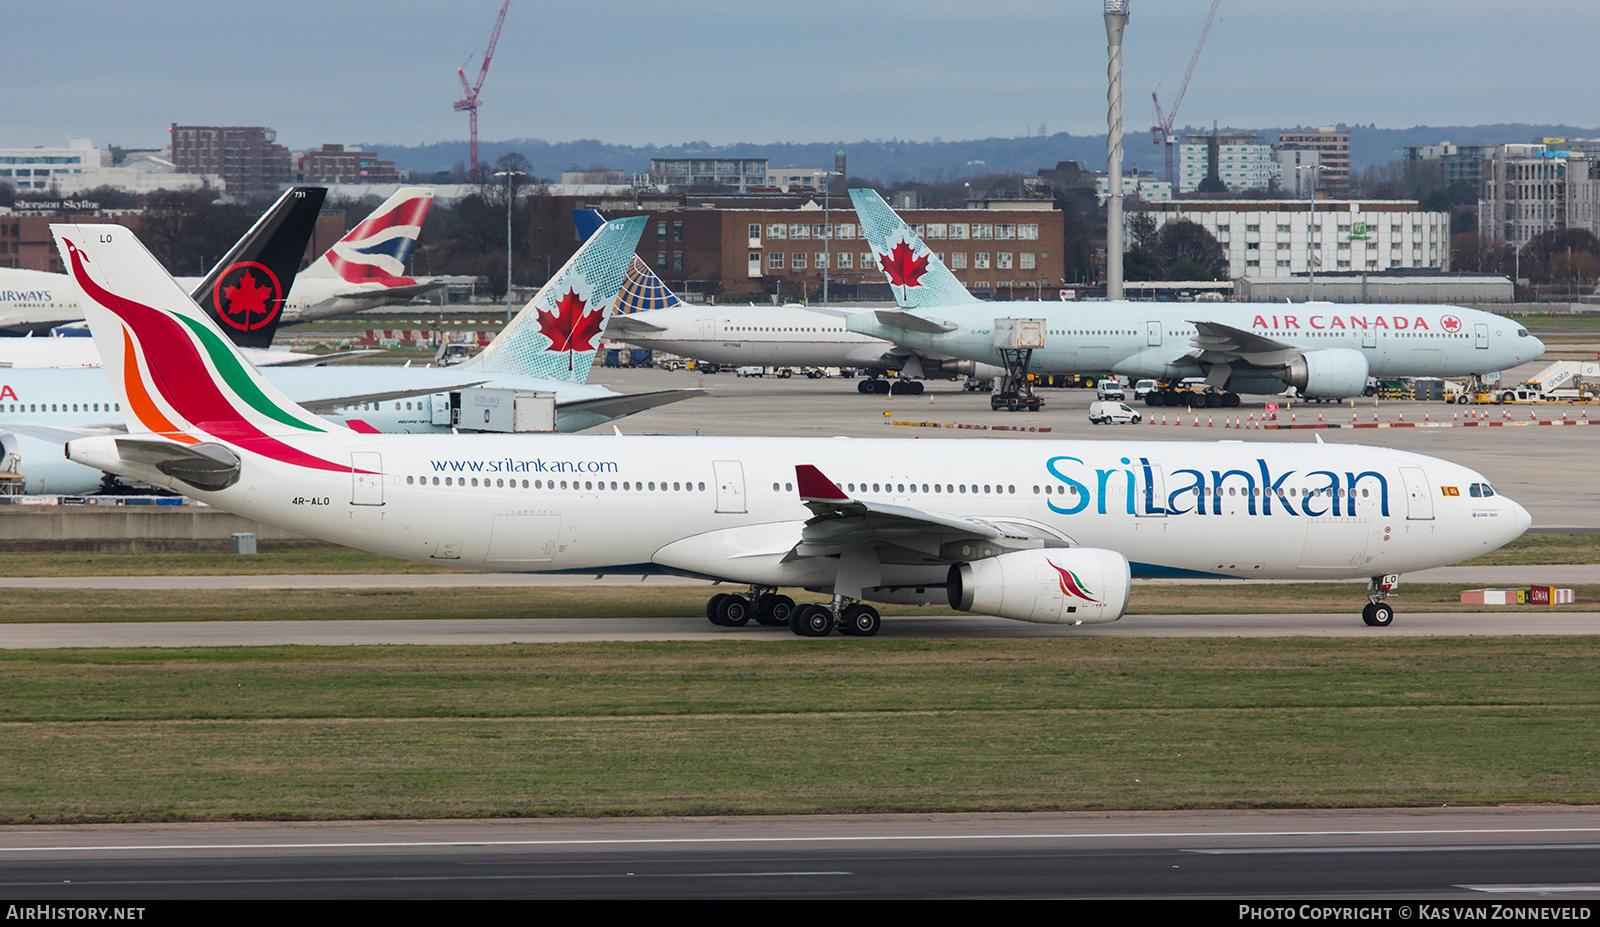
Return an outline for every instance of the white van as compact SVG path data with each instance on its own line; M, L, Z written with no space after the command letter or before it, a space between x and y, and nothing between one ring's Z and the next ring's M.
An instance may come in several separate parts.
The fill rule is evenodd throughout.
M1097 387L1097 400L1124 400L1125 394L1122 383L1117 378L1107 378L1100 381Z
M1123 402L1095 400L1089 407L1089 421L1094 424L1139 424L1142 420L1141 415Z

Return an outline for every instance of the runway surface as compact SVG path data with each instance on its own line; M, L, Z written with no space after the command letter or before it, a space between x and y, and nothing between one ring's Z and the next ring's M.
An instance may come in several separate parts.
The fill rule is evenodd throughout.
M714 626L700 618L466 619L68 623L0 624L0 650L99 647L198 647L221 646L476 645L620 641L803 641L786 628ZM878 640L919 639L996 639L1102 637L1335 637L1569 635L1600 633L1600 612L1564 613L1539 612L1399 614L1389 628L1367 628L1353 606L1349 615L1131 615L1111 624L1077 626L1041 625L995 618L886 616Z
M1410 919L1392 899L1461 899L1476 905L1534 905L1600 897L1600 808L1509 808L1486 809L791 817L10 827L0 831L0 893L17 900L209 898L475 898L532 897L661 898L942 898L1053 897L1234 899L1359 899L1392 906L1387 920Z

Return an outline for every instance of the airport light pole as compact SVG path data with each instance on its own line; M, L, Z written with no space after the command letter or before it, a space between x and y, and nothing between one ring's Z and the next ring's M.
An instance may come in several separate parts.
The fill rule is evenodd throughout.
M506 301L506 322L509 326L513 316L512 277L513 244L512 225L512 218L514 203L514 177L519 176L525 176L524 172L513 170L495 172L496 177L506 177L507 193L507 278Z
M1308 228L1308 302L1314 301L1314 267L1319 261L1318 250L1311 246L1319 243L1314 240L1316 225L1315 196L1317 172L1323 169L1323 164L1297 165L1296 170L1310 172Z
M1107 250L1107 300L1123 300L1123 202L1121 168L1123 155L1122 82L1122 36L1129 17L1130 0L1104 0L1104 19L1108 40L1108 128L1107 145L1108 157Z
M821 181L823 186L825 219L824 226L824 250L822 300L824 307L829 304L829 273L831 265L831 240L833 232L831 224L829 207L831 190L831 176L839 176L839 171L825 170L812 171L815 178L826 178Z

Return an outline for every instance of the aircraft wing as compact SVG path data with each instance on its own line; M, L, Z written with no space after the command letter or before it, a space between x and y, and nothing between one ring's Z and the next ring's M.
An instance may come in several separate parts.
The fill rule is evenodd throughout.
M324 414L359 404L425 396L437 393L446 393L483 385L488 380L480 380L451 385L398 390L341 396L303 399L298 400L298 404L313 413Z
M935 320L901 310L876 310L875 315L879 322L887 326L896 327L910 331L933 334L941 334L953 331L958 327L954 324Z
M629 335L646 335L666 331L665 327L640 319L628 314L613 314L607 323L606 330L607 335L616 338L623 338Z
M1027 525L970 518L914 507L854 499L813 465L797 465L796 471L799 496L814 516L805 522L800 540L785 559L840 554L865 547L886 546L897 547L929 559L953 562L991 556L1012 550L1071 546L1068 540Z
M604 396L558 403L557 409L564 412L577 411L587 411L615 418L631 415L649 409L702 395L707 391L701 389L687 388L660 390Z
M1305 349L1281 341L1216 322L1188 320L1197 330L1191 342L1199 353L1196 359L1203 362L1227 364L1234 360L1242 360L1251 365L1265 367L1282 365L1298 355L1304 353Z

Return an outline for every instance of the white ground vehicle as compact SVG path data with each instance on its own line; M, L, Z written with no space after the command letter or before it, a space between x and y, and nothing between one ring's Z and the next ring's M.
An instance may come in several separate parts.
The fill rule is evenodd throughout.
M1094 424L1139 424L1142 420L1141 415L1124 403L1117 401L1107 401L1097 400L1091 403L1089 410L1089 420Z
M1158 387L1158 381L1151 379L1142 379L1137 381L1134 387L1134 398L1136 401L1145 399L1151 391Z
M1106 378L1097 385L1097 400L1122 400L1126 397L1122 383L1117 378Z

